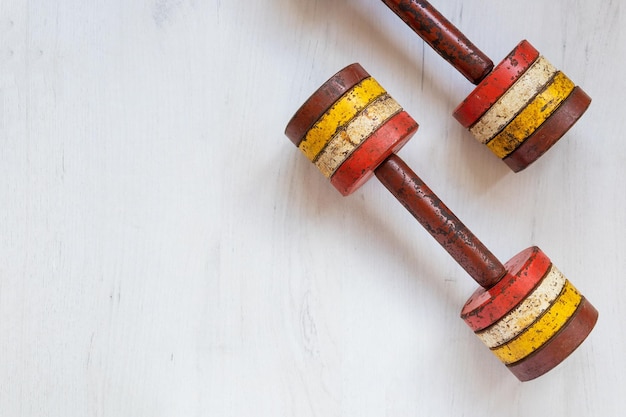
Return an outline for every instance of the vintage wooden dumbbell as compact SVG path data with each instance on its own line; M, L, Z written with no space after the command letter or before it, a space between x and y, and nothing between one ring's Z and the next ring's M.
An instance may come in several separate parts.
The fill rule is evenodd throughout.
M515 172L521 171L537 159L558 141L583 114L591 103L591 98L560 71L553 66L526 40L521 41L505 59L494 68L492 61L431 5L426 0L382 0L385 4L447 61L477 87L470 94L453 112L454 117L475 136L477 140L487 146Z
M417 130L418 125L411 117L359 64L352 64L339 72L322 85L302 106L288 123L285 133L344 196L350 194L374 174L385 186L469 274L481 286L462 308L461 317L498 358L522 381L533 379L552 369L576 349L594 327L598 312L559 271L539 248L531 247L521 252L503 265L470 231L395 153L404 145Z

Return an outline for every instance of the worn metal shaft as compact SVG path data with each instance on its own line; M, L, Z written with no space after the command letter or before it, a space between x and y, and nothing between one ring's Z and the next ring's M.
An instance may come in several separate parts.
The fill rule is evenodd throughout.
M375 169L375 174L382 183L402 204L476 282L484 288L489 288L496 284L506 273L505 267L454 214L406 164L401 158L393 154Z
M426 0L382 0L386 5L395 13L414 31L438 53L470 81L474 84L478 84L493 68L493 62L450 22Z

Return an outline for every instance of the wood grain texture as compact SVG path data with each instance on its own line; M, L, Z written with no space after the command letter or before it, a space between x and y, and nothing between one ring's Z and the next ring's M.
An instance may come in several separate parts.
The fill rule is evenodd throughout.
M492 58L500 59L525 37L594 99L593 105L557 145L524 171L516 175L475 140L449 113L471 92L472 85L432 51L380 1L277 0L273 1L112 0L106 1L0 0L0 415L9 417L318 416L619 416L626 407L624 292L626 209L623 99L626 59L618 47L626 44L626 9L621 2L454 0L432 3ZM558 367L533 382L522 384L502 366L458 317L458 310L475 286L383 188L371 181L348 198L341 197L282 133L294 110L334 71L358 60L420 124L419 133L401 150L401 155L498 257L505 260L530 244L538 244L600 312L600 321L585 343Z

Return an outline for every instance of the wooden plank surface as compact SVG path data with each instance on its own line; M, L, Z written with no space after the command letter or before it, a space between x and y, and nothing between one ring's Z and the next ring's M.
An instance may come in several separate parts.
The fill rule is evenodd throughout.
M0 2L0 416L237 416L438 416L619 415L626 406L626 338L623 272L626 268L626 150L624 118L626 9L618 2L455 0L432 3L497 64L524 38L594 99L587 113L551 150L523 172L515 174L450 115L474 86L430 49L379 0L326 0L227 1L165 0L111 1L10 0ZM360 62L421 126L400 155L502 261L536 243L601 314L589 339L563 364L535 381L520 384L459 318L460 308L476 286L375 179L344 199L283 134L286 123L303 101L331 75L351 62Z

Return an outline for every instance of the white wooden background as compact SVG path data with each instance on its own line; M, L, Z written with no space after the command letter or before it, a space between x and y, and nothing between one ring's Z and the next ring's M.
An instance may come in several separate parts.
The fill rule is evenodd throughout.
M321 416L609 416L621 414L626 406L626 302L626 226L625 7L620 1L525 0L434 1L436 6L497 63L524 37L595 99L587 113L558 145L525 172L514 174L452 119L451 112L473 86L430 49L378 0L277 0L273 1L165 0L0 0L0 416ZM372 181L349 198L342 198L282 134L292 113L324 81L342 67L358 60L421 124L420 131L400 154L503 262L532 243L539 245L600 311L600 321L588 340L562 365L534 382L520 383L480 343L457 315L476 285L380 185Z

